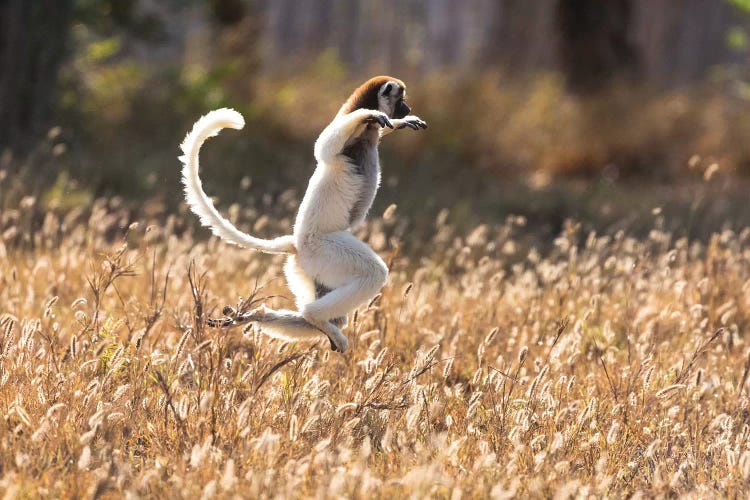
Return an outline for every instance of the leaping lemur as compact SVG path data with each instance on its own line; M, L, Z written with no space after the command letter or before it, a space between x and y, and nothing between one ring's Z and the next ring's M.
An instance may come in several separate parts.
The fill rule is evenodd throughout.
M406 101L406 86L401 80L387 76L379 76L366 81L349 96L333 120L318 137L314 149L317 165L300 206L292 234L268 240L254 237L239 230L219 213L203 190L199 174L199 151L206 138L217 135L223 128L243 129L244 119L237 111L225 108L212 111L197 121L181 145L182 176L187 203L203 224L219 237L235 244L268 253L289 254L284 270L288 284L295 297L298 311L270 309L264 306L245 312L237 312L229 306L224 309L225 318L209 322L213 326L227 327L254 322L268 335L289 340L312 339L323 333L329 338L333 350L344 352L349 344L341 329L347 325L347 315L377 295L386 282L388 273L387 265L371 248L352 234L352 230L362 223L374 200L381 178L378 147L381 138L396 129L427 129L426 122L411 114Z

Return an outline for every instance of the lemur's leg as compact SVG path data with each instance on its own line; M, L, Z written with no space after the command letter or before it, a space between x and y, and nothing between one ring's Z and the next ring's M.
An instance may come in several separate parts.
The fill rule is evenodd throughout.
M300 265L295 254L288 258L284 269L289 288L295 296L298 310L302 310L306 305L323 296L332 291L328 287L311 279ZM342 315L341 317L329 318L330 323L341 330L347 326L347 315ZM333 332L333 336L337 338L339 337L338 333Z
M427 128L427 124L425 121L414 115L409 115L403 118L390 120L394 128L383 128L381 132L381 137L389 134L395 130L403 129L407 127L414 130L425 129Z
M316 159L320 162L327 162L334 158L341 153L344 147L351 138L361 133L368 124L376 122L379 126L393 128L391 121L385 113L375 110L359 109L349 113L338 117L331 122L323 131L316 141L314 151Z
M327 321L312 323L299 312L286 310L273 310L265 308L262 317L258 317L255 322L260 326L261 330L273 337L294 341L319 338L321 333L326 335L330 342L332 351L344 352L348 347L348 341L339 328Z
M316 240L314 252L300 252L299 257L301 264L308 274L312 275L331 291L301 309L302 316L311 323L319 326L321 322L330 322L353 311L362 304L367 302L380 292L386 281L388 272L387 267L380 257L365 244L350 233L342 231L321 236Z
M333 318L328 321L343 320L343 317L374 297L382 289L382 281L368 277L357 277L351 279L348 283L333 290L319 299L303 307L302 314L310 323L317 324L325 318Z
M272 337L290 341L313 340L324 334L329 340L332 351L344 352L348 347L348 341L339 328L331 322L317 321L313 324L302 316L299 312L287 310L275 310L262 306L251 311L235 314L225 309L226 317L219 319L208 319L208 325L212 327L229 328L253 323L259 326L263 332Z
M284 269L289 288L295 296L298 310L302 310L306 304L308 304L330 292L331 290L320 283L316 282L310 278L299 264L296 255L293 255L288 258ZM348 322L347 315L342 316L330 319L330 323L339 329L345 328ZM339 341L343 334L339 335L340 332L331 331L329 337L331 341L332 349L338 350L331 338L331 335Z
M317 298L317 289L316 284L305 272L299 264L296 255L292 255L287 258L284 268L284 272L287 282L289 288L295 297L297 308L301 309L304 305L313 301Z
M320 283L315 282L315 299L319 299L328 294L333 290ZM341 316L329 319L329 321L340 329L344 329L348 324L348 315L343 315ZM304 305L300 306L301 311Z
M322 333L328 337L331 344L331 349L336 351L343 352L348 348L348 342L346 338L336 326L329 322L317 322L313 324L302 316L299 312L287 310L275 310L262 306L254 310L234 315L229 314L227 318L219 320L211 320L210 326L225 327L232 327L250 323L254 323L260 327L262 331L272 337L290 341L311 340L318 338Z
M209 325L215 327L231 327L251 323L257 324L264 332L273 337L294 341L314 339L324 334L328 337L333 350L343 352L348 348L348 341L338 327L337 321L328 322L317 322L313 324L306 320L299 312L287 310L274 310L264 306L240 314L229 306L224 309L225 318L209 320ZM306 304L314 301L316 297L316 285L305 273L297 261L297 257L293 255L288 258L284 269L290 289L295 296L297 304L300 309Z

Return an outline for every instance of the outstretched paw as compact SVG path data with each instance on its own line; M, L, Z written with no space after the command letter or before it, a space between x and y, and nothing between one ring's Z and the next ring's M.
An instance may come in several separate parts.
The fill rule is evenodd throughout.
M414 130L427 129L427 123L423 120L417 116L409 115L402 119L398 129L402 129L406 127L412 128Z
M373 111L371 115L364 119L365 123L377 123L381 128L388 127L392 129L394 128L392 123L386 114L378 111Z

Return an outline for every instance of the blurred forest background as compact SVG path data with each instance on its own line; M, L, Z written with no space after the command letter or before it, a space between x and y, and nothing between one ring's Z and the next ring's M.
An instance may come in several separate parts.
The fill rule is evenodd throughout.
M301 196L313 168L312 142L357 83L375 74L392 74L407 81L413 111L431 124L425 133L400 132L383 145L384 185L376 210L396 201L400 213L431 219L445 207L455 223L469 227L519 213L555 235L570 216L596 228L647 230L657 216L687 235L701 237L728 224L739 226L750 223L747 194L750 171L750 76L748 58L749 0L308 0L0 0L0 208L13 209L26 197L35 196L40 210L83 208L102 195L152 215L173 213L181 201L177 147L194 120L211 109L229 105L244 113L248 123L242 133L228 132L206 145L203 175L209 193L218 197L223 211L231 204L274 207L281 196Z

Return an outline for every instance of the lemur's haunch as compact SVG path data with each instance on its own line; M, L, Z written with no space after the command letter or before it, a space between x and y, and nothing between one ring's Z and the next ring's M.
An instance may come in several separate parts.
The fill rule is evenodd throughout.
M386 283L388 270L382 259L368 246L350 232L363 221L372 204L380 182L378 147L380 138L396 129L408 127L415 130L427 128L425 121L411 114L406 101L405 83L395 78L380 75L369 80L354 91L316 141L314 151L317 165L299 209L292 234L268 240L254 237L241 231L221 216L203 190L199 176L199 150L204 141L224 128L240 129L245 125L242 116L231 108L215 110L198 120L182 144L183 180L187 202L192 210L214 234L234 244L264 252L290 254L284 269L288 284L296 299L298 311L274 310L262 306L249 312L238 313L228 306L224 311L227 317L211 324L227 327L250 322L258 324L262 331L272 336L289 340L312 339L323 333L330 339L332 349L342 352L348 348L348 342L341 330L346 324L348 314L374 297Z

